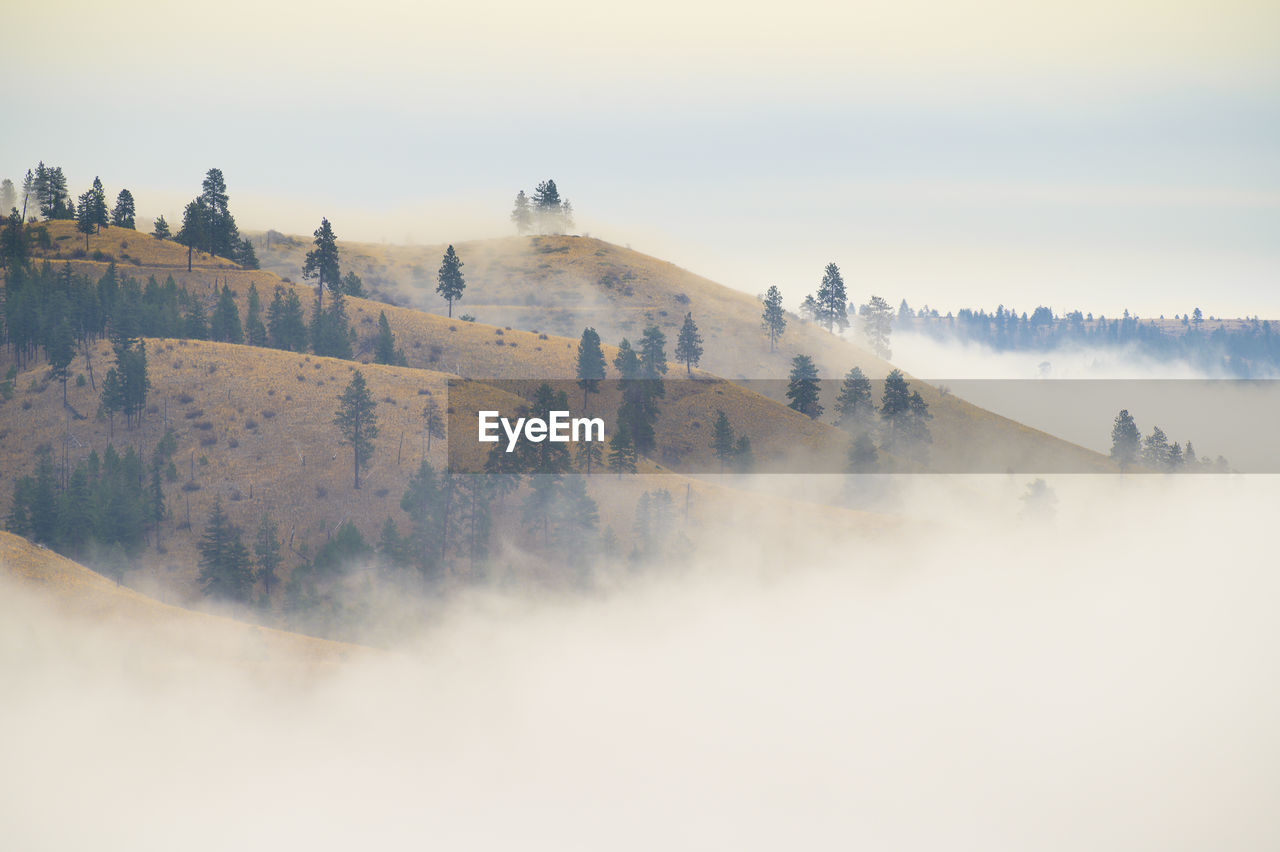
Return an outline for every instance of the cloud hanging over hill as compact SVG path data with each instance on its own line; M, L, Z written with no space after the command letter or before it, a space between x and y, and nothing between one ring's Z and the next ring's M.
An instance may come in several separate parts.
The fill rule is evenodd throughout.
M766 530L712 544L691 568L619 575L595 593L560 597L494 589L465 596L397 649L308 677L268 678L184 652L184 638L75 620L24 590L6 587L0 598L0 669L5 672L0 828L20 848L219 849L234 845L312 849L438 845L450 848L852 848L1272 848L1280 839L1269 792L1277 785L1280 644L1271 604L1280 589L1251 509L1277 501L1277 481L1267 477L1053 479L1056 508L1019 501L1026 482L996 476L901 482L913 526L874 537L812 540L797 528Z

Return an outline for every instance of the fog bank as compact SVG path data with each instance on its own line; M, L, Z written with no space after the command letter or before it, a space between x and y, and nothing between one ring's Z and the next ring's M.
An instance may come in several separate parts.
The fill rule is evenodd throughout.
M186 849L271 848L651 849L655 848L1264 849L1280 843L1273 796L1280 780L1277 581L1255 510L1280 498L1276 477L1053 478L1056 506L1037 513L1023 500L1025 477L914 477L899 482L911 520L878 536L815 538L798 528L754 529L722 542L700 542L696 564L638 575L615 570L595 593L555 597L495 591L465 595L411 643L299 683L268 678L184 652L182 638L96 625L62 615L23 587L0 590L0 667L7 697L0 704L0 832L14 848Z

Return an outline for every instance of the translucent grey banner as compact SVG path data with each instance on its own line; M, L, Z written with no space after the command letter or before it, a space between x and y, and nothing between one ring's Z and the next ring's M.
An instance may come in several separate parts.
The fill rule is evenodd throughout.
M783 380L688 379L673 368L663 381L601 379L588 387L574 380L453 380L448 387L448 452L450 468L457 472L570 472L619 475L636 470L642 473L1109 473L1219 472L1280 473L1277 426L1280 422L1280 380L920 380L848 382L828 379L796 384ZM1133 420L1133 429L1123 423L1120 459L1113 457L1113 428L1122 409Z

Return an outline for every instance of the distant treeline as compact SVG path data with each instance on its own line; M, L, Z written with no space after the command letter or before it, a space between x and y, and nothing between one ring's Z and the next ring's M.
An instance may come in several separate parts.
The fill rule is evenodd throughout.
M942 316L935 309L912 310L904 300L898 309L896 324L899 331L913 331L940 340L961 340L981 343L1000 351L1046 351L1073 346L1113 347L1131 346L1143 354L1162 361L1183 360L1209 373L1223 372L1238 378L1261 378L1275 375L1280 366L1280 336L1269 321L1253 318L1230 330L1223 321L1212 317L1206 320L1200 308L1171 321L1143 319L1125 312L1119 319L1075 311L1060 315L1040 305L1030 314L999 306L994 313L969 309Z

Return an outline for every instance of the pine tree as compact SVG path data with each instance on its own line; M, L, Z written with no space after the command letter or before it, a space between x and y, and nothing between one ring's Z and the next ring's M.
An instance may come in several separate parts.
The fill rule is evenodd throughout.
M206 245L209 254L228 258L234 260L240 247L239 235L234 218L229 210L229 200L224 176L220 169L211 168L207 172L202 184L202 191L200 197L207 220L205 231Z
M215 499L215 503L203 536L197 547L200 554L199 564L200 568L199 581L203 586L204 594L243 603L248 601L254 580L247 549L243 543L239 528L232 524L222 509L219 497Z
M563 208L559 192L554 180L548 180L539 183L535 189L533 200L535 220L539 233L560 233L563 229Z
M782 305L782 296L777 286L770 286L763 301L762 326L768 335L770 344L770 352L775 352L776 344L785 331L787 322Z
M244 339L243 329L238 311L232 294L228 286L224 284L210 322L210 333L213 340L238 344L243 343Z
M158 240L170 239L171 235L170 228L164 216L160 215L153 223L153 236Z
M60 311L53 323L46 347L46 353L49 363L52 378L62 384L64 406L67 402L67 392L66 387L69 374L69 367L76 353L76 339L65 311Z
M892 355L889 343L892 324L893 313L887 301L878 296L873 295L868 303L862 306L859 311L863 321L864 332L871 347L877 356L887 360Z
M374 362L379 364L396 365L406 366L406 359L403 352L396 349L394 336L391 330L389 322L384 311L380 311L378 322L378 331L374 344Z
M314 249L308 252L305 258L302 275L305 280L317 279L318 314L323 314L323 299L324 289L327 283L331 290L336 290L340 278L339 259L339 250L336 244L336 236L327 218L322 218L321 226L314 232Z
M455 300L461 300L465 287L465 282L461 269L464 264L457 255L453 246L449 245L442 258L442 262L438 274L438 284L436 290L448 302L448 315L452 317L452 305Z
M242 269L253 270L259 269L260 265L250 239L245 238L239 241L231 257Z
M511 221L516 225L518 235L525 236L532 228L533 220L529 201L524 191L520 190L515 199L514 208L510 216Z
M118 195L111 213L111 222L113 226L131 229L135 229L135 203L132 195L128 189L122 189Z
M189 339L198 340L209 339L209 327L203 303L198 296L188 296L186 309L183 319L183 336Z
M345 311L345 296L339 291L335 291L332 296L330 306L322 311L319 296L314 306L310 329L310 336L313 352L318 355L346 359L352 357L352 334Z
M836 327L843 331L847 326L847 296L844 282L838 266L834 263L829 263L825 269L822 281L814 299L816 319L824 324L829 332Z
M275 348L298 352L306 351L308 330L303 315L301 303L296 291L277 286L274 291L273 300L268 309L268 328L271 345Z
M250 345L262 347L267 345L267 330L262 321L261 316L262 311L260 297L255 283L251 282L248 293L246 318L244 328L245 338Z
M720 464L720 470L722 474L726 464L732 460L737 448L734 432L727 416L723 410L717 410L717 417L714 425L711 446Z
M874 443L866 432L862 432L852 441L847 458L847 470L851 473L872 473L878 469L878 452Z
M838 424L850 432L866 427L875 411L870 382L859 367L854 366L845 377L835 407L838 417Z
M341 443L353 447L354 489L359 489L359 474L361 467L367 467L374 448L373 441L377 436L376 402L372 399L361 371L356 370L351 381L339 398L340 408L335 414L334 423L339 428L342 438Z
M599 384L606 376L606 363L599 336L593 327L584 328L577 351L576 372L578 384L583 390L583 408L585 413L589 394L598 392Z
M208 216L204 201L199 197L187 204L184 209L182 224L179 231L174 237L175 241L188 248L187 271L191 272L193 252L196 248L205 244L208 239Z
M15 186L11 179L5 178L0 184L0 215L7 216L10 210L16 207L17 199L17 194Z
M85 236L85 252L89 247L89 236L97 231L97 227L92 215L92 191L88 191L80 196L79 212L76 218L76 230Z
M1137 460L1142 438L1134 420L1127 410L1121 410L1114 421L1112 433L1112 447L1109 456L1118 462L1122 470L1127 466L1132 464Z
M823 407L819 402L819 390L818 371L809 355L798 355L793 358L786 397L790 400L789 407L815 419L821 415Z
M898 446L908 441L911 429L912 401L909 385L900 370L894 368L885 379L880 411L880 417L887 430L888 443L892 446Z
M90 193L90 199L91 209L90 216L95 225L101 227L110 227L110 215L106 200L105 190L99 177L95 176Z
M160 526L167 513L161 477L161 461L158 457L153 460L151 483L149 497L150 502L148 515L148 519L153 523L157 550L161 548Z
M754 456L749 438L746 434L742 434L737 437L732 461L734 470L739 473L750 473L754 467Z
M393 519L388 516L381 530L377 547L377 553L384 567L401 568L408 562L408 542L400 533Z
M579 442L575 454L575 463L578 469L588 475L592 473L592 469L603 465L604 454L601 442L588 440Z
M273 587L278 583L278 570L282 562L280 551L281 544L279 540L277 524L269 514L263 514L255 537L254 550L257 566L254 579L263 586L264 597L269 600Z
M1156 426L1144 441L1143 446L1142 458L1144 463L1151 468L1157 470L1164 470L1170 468L1170 448L1166 435L1160 427Z
M341 278L341 289L344 294L350 297L361 298L366 298L366 293L363 287L362 279L353 271L349 271Z
M637 467L637 453L627 425L620 421L610 441L610 450L608 460L609 470L617 473L620 479L622 473L636 473Z
M588 494L584 477L571 475L560 482L552 512L552 520L555 531L554 537L560 553L571 566L582 566L594 549L594 535L599 523L598 503Z
M691 377L691 368L699 363L703 352L703 340L694 321L691 313L687 313L677 339L675 354L677 361L685 363L687 370L687 376Z

